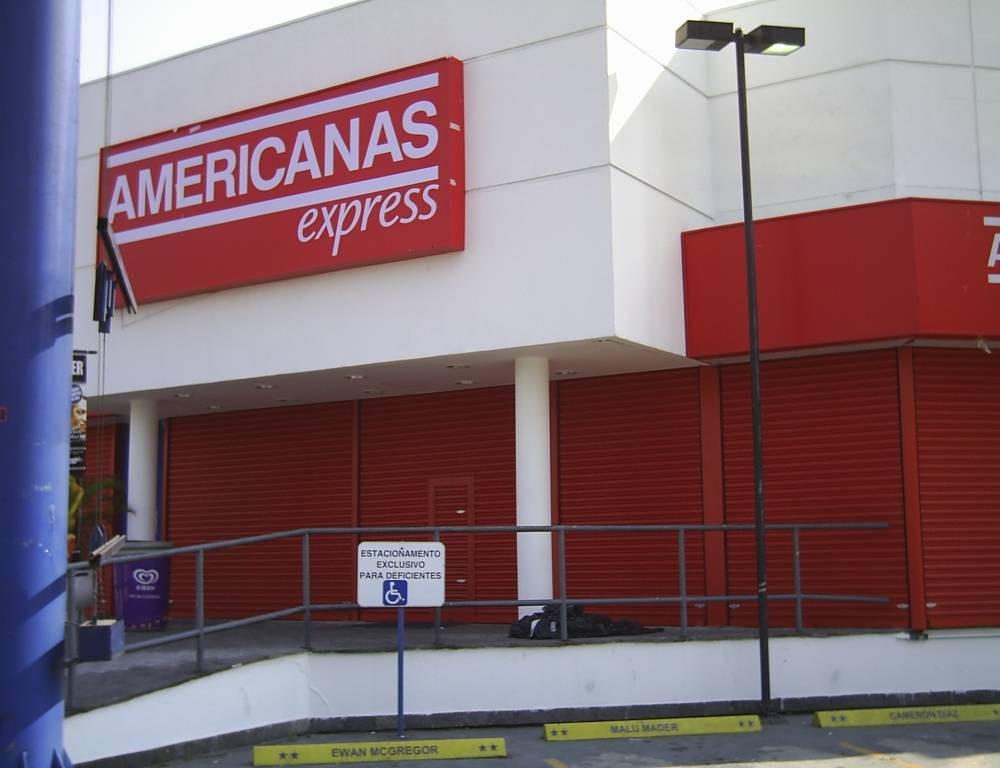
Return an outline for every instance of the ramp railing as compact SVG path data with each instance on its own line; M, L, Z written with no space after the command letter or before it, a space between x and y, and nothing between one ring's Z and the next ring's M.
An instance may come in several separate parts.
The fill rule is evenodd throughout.
M389 535L403 538L414 537L439 541L444 534L487 535L556 535L558 596L523 599L445 600L444 608L509 607L559 604L561 641L568 641L568 606L572 604L601 605L676 605L679 609L681 637L689 635L689 609L692 604L758 600L758 594L690 594L688 587L687 550L692 534L720 534L755 531L753 524L696 525L649 524L536 526L434 526L305 528L158 550L155 558L194 555L194 628L125 644L126 653L195 638L195 671L205 671L205 637L215 633L297 615L302 615L303 648L311 650L313 613L320 612L352 611L361 608L354 600L334 603L313 603L311 588L311 545L315 537L341 536L373 538ZM630 534L673 533L677 535L677 594L664 595L591 597L567 594L567 534L625 533ZM205 614L205 557L210 552L297 537L301 542L301 601L295 605L242 618L207 625ZM846 530L882 530L889 527L886 522L843 522L839 523L778 523L766 525L767 532L790 531L791 539L792 592L768 594L768 601L794 602L795 631L804 631L803 604L808 601L885 604L889 598L881 596L803 592L801 538L803 533ZM79 625L75 606L76 574L89 568L88 562L67 565L66 704L72 708L76 666L79 662L77 633ZM150 559L150 553L135 553L103 559L102 567ZM442 608L435 609L433 642L438 643Z

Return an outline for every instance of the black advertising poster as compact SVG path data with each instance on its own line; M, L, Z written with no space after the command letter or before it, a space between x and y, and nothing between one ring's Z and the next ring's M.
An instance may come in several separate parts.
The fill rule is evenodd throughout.
M71 388L70 417L70 436L69 469L71 475L82 485L85 466L87 427L87 401L80 384L74 383Z

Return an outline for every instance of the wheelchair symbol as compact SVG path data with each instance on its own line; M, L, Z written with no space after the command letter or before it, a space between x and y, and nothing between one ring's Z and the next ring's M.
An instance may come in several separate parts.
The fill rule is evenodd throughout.
M383 605L388 606L407 606L408 586L407 581L403 580L397 580L395 581L383 581Z

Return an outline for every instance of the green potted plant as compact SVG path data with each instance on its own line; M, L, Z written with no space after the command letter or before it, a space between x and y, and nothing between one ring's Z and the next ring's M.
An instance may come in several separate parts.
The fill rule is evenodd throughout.
M69 499L67 521L67 553L69 562L78 562L89 558L92 551L106 541L114 529L114 520L125 504L118 480L112 477L104 478L82 485L70 474L69 485ZM74 610L78 614L94 606L97 589L96 577L91 569L74 571Z
M90 559L91 553L107 540L114 529L114 519L125 506L125 499L116 478L106 478L82 485L71 475L69 483L69 499L67 529L68 556L71 562ZM124 623L117 619L97 619L101 606L97 606L93 619L82 621L84 611L95 606L100 581L96 569L92 567L73 571L73 611L76 618L78 661L98 661L109 660L124 650Z
M104 478L82 485L70 474L67 536L69 561L73 562L88 557L91 551L105 542L114 531L116 518L125 507L125 500L119 480L113 477Z

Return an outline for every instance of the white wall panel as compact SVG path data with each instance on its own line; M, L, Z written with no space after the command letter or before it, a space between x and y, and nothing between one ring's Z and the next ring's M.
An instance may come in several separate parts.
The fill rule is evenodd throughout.
M608 168L604 168L487 189L467 194L468 237L466 251L220 292L151 305L114 332L108 359L108 391L129 392L190 382L226 380L545 343L561 340L611 335L613 326Z
M971 0L971 30L975 63L978 66L1000 68L1000 23L998 19L999 10L997 0Z
M608 32L608 68L610 108L609 130L611 163L689 206L708 214L713 210L710 145L706 139L710 132L708 100L699 91L615 33Z
M74 321L73 340L74 350L98 350L97 324L93 320L94 271L98 238L97 229L97 199L99 159L96 153L80 157L77 162L77 198L74 245ZM88 393L96 392L97 376L93 371L88 377ZM97 359L91 358L93 367Z
M77 199L75 229L75 247L74 262L78 266L95 264L95 251L97 243L97 214L99 163L99 157L93 154L77 160Z
M112 90L112 104L117 104L112 123L112 143L134 138L444 56L468 60L604 25L603 1L597 0L550 0L542 4L526 0L506 0L502 4L484 0L423 0L416 2L369 0L177 57L115 77ZM89 112L80 114L83 119L96 119Z
M613 170L611 175L614 257L615 330L619 338L681 355L685 355L685 342L680 231L711 225L709 218L623 173Z
M886 48L885 35L887 20L886 0L779 0L761 2L720 10L709 14L709 19L733 22L748 33L761 24L806 27L806 46L788 57L752 55L747 57L747 80L750 87L840 70L884 59ZM733 46L713 55L709 54L710 62L710 90L711 94L730 93L736 89L735 56ZM867 24L859 23L860 18L870 20Z
M968 0L885 0L884 19L887 26L877 32L885 41L887 57L898 61L918 61L948 64L969 65L972 60L969 7ZM865 17L860 16L852 21L854 25L863 25Z
M101 80L81 85L79 100L79 123L77 147L77 156L81 158L97 154L104 143L105 117L105 82Z
M892 63L891 70L893 149L896 182L901 195L944 196L956 195L974 199L979 196L979 182L973 87L973 70L968 67L950 67L922 64ZM987 136L986 145L995 144Z
M605 61L605 32L601 29L558 39L476 60L465 66L467 189L474 189L608 163L606 74Z
M748 104L753 197L757 216L867 201L872 190L877 190L878 199L890 198L894 180L891 108L891 65L882 63L750 90ZM712 98L711 115L717 222L742 219L738 123L735 96Z
M668 68L679 77L703 93L707 90L708 61L705 56L693 55L675 48L675 31L685 20L702 18L702 13L695 5L687 0L607 0L607 24L609 28L662 66Z
M996 44L1000 38L1000 5L989 0L840 0L768 0L710 13L712 19L734 21L748 31L762 23L806 26L806 47L789 57L747 56L752 168L756 215L767 216L909 195L976 199L989 189L993 172L992 125L983 115L992 112L990 70L981 70L974 92L972 61L997 66ZM708 56L712 127L717 221L732 221L741 218L738 146L735 130L735 66L730 48L721 55Z
M791 0L767 0L713 12L708 18L734 22L748 33L761 24L806 27L806 46L789 57L748 56L747 75L750 87L888 60L921 61L954 64L970 64L971 50L967 0ZM710 90L716 94L735 90L734 50L730 47L710 58Z
M1000 70L976 69L976 89L978 97L978 132L980 149L983 191L988 200L1000 197L1000 140L996 137L1000 136Z
M93 313L94 279L95 270L93 265L83 266L77 265L74 271L74 313L73 346L75 350L98 350L99 336L96 323L92 321ZM98 378L96 372L97 358L91 358L86 389L88 396L97 393Z

